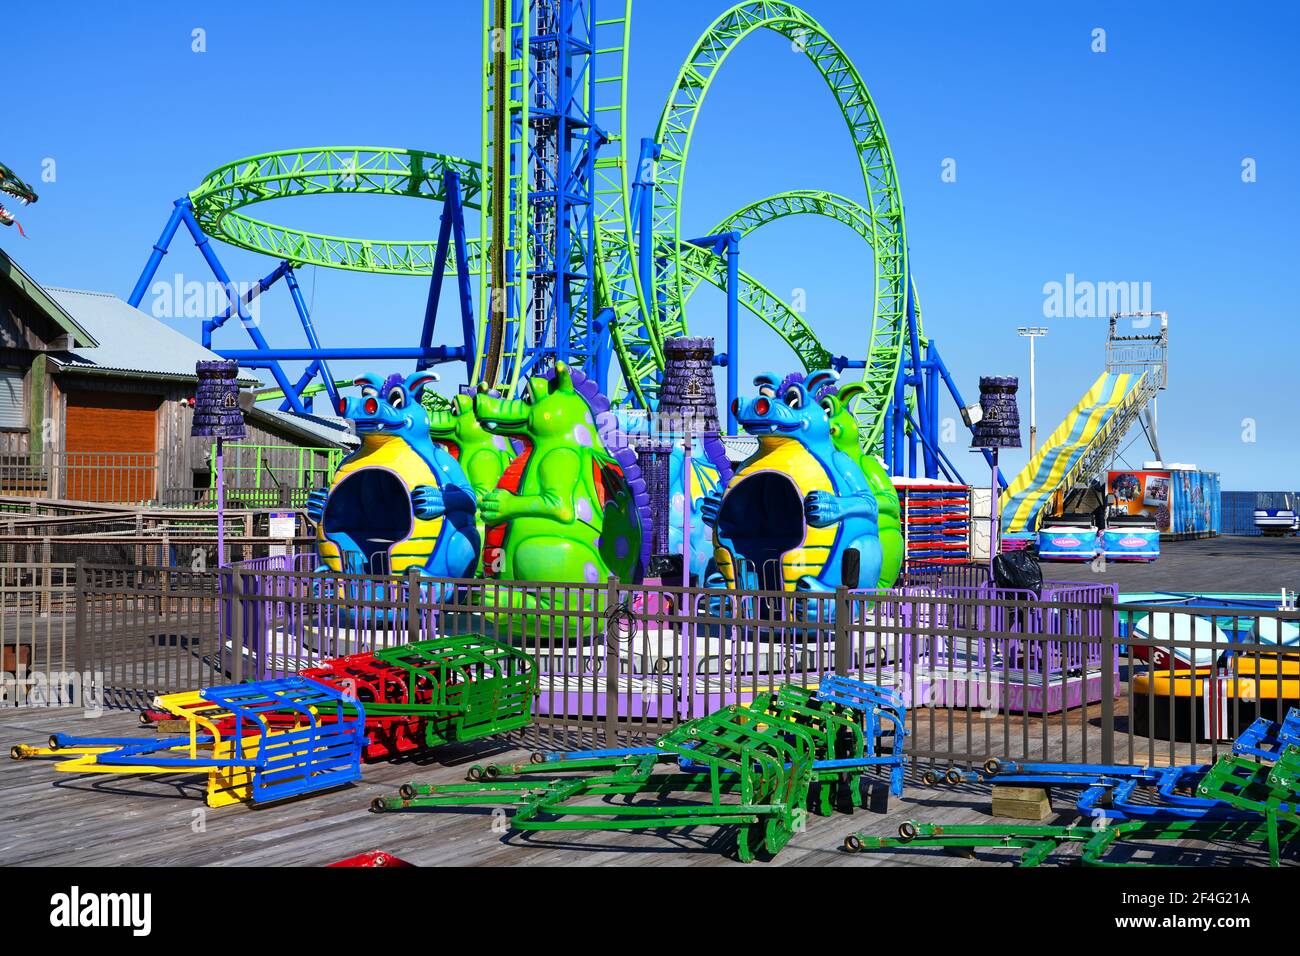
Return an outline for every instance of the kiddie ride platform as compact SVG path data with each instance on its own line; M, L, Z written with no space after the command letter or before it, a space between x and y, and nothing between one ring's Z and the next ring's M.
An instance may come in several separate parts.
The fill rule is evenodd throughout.
M896 838L854 834L844 844L850 852L911 847L979 848L1008 847L1023 850L1018 865L1036 867L1065 843L1082 843L1082 863L1095 866L1129 866L1141 863L1112 861L1106 856L1118 844L1155 840L1194 840L1266 845L1271 866L1279 866L1282 846L1300 833L1300 709L1292 709L1281 723L1259 718L1234 742L1232 754L1221 757L1214 764L1153 768L1124 765L1019 764L988 761L982 773L951 771L944 778L951 783L987 782L1081 788L1076 809L1090 821L1066 826L946 825L906 822Z
M906 715L901 699L890 691L832 674L814 691L790 686L686 723L657 740L654 747L535 754L532 763L471 768L468 783L448 785L405 784L397 797L374 800L374 812L496 804L515 807L513 825L522 830L623 830L668 829L705 825L736 828L739 860L750 863L759 852L775 855L802 826L808 807L829 815L846 789L849 808L863 806L871 770L887 769L891 794L902 793Z

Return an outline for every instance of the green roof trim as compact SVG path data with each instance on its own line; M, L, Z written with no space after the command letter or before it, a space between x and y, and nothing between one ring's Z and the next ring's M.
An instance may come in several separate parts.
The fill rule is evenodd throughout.
M0 273L55 324L72 337L75 347L89 348L98 347L100 343L58 303L49 294L45 289L21 268L4 250L0 248Z

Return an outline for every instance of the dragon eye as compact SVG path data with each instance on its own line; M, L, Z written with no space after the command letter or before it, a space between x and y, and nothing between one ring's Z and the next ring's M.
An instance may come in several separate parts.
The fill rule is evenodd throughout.
M829 396L821 400L820 404L821 408L830 416L834 416L836 412L834 398Z
M405 394L403 389L395 387L388 392L387 400L390 405L397 409L401 409L405 403Z
M770 398L775 397L776 393L775 389L770 386L761 386L759 389L759 395Z
M797 409L802 408L803 402L803 396L800 389L793 387L785 392L784 401L790 408Z

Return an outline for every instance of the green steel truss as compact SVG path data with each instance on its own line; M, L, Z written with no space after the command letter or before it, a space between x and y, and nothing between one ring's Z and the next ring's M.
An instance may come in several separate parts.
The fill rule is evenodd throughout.
M645 294L640 282L631 216L626 123L632 0L613 0L605 6L621 11L621 15L597 21L595 38L597 102L594 113L607 139L595 162L596 245L595 256L597 308L604 310L612 328L630 325L626 335L612 341L622 369L630 368L634 356L651 344L636 341L637 317L647 314ZM591 317L574 314L575 329L582 330ZM662 353L655 353L661 367Z
M398 196L443 201L445 175L449 170L459 173L464 204L476 208L481 187L480 166L470 161L433 152L381 147L323 147L265 153L230 162L209 173L189 195L195 216L205 233L241 248L302 264L309 264L355 271L411 276L431 274L436 243L430 240L398 241L349 238L278 226L246 215L239 210L270 200L301 196L350 194Z
M524 322L528 312L528 268L532 247L528 197L530 18L527 0L484 0L482 132L482 164L485 198L482 208L482 225L488 268L480 270L479 324L474 379L511 392L519 372L526 333ZM503 235L496 234L499 226L506 226Z
M709 234L714 235L735 231L743 237L768 224L794 215L817 215L838 221L852 230L871 247L877 230L870 210L850 198L832 192L817 190L791 190L775 194L746 205L716 224ZM750 305L756 298L748 287L756 282L742 273L740 300L781 335L794 351L807 371L829 367L831 355L818 341L815 334L798 313L773 296L763 301L760 309ZM913 284L913 299L921 348L925 345L920 304ZM710 281L722 288L718 277L725 281L725 269L719 259ZM685 299L689 300L699 286L698 269L695 278L686 284ZM907 326L904 322L904 351L909 343ZM914 405L914 390L908 389L909 408ZM859 412L866 425L871 422L864 412Z
M857 407L864 443L878 445L907 339L906 303L909 277L903 209L891 150L876 107L854 65L816 20L789 2L746 0L721 15L697 42L677 76L655 135L663 153L653 171L655 289L643 288L636 227L632 217L626 124L632 0L609 0L607 18L596 23L596 116L607 139L596 162L596 308L608 322L626 393L653 405L663 364L662 341L686 332L686 302L704 280L725 291L727 270L719 258L682 240L687 158L699 110L722 64L741 41L762 29L783 35L813 63L839 105L857 153L867 197L866 205L826 191L793 190L751 203L719 224L714 233L734 230L743 234L788 215L815 214L839 220L866 241L872 253L872 322L863 377L870 391ZM464 205L482 210L483 238L467 241L469 270L481 278L476 378L513 390L525 338L530 220L527 214L528 24L526 0L485 0L482 163L430 152L380 147L328 147L267 153L232 162L211 172L189 196L204 232L237 246L298 263L393 275L430 276L436 247L433 240L394 241L348 238L273 225L240 212L255 203L294 196L353 193L443 200L443 177L448 170L459 173ZM805 320L757 280L741 272L738 301L786 341L806 370L828 366L832 357ZM494 205L507 207L517 228L499 241L493 233ZM581 312L573 317L575 334L581 334L595 317ZM491 354L501 357L497 370L485 368ZM507 187L493 188L497 169ZM508 123L494 122L500 111L508 113Z
M770 327L788 343L806 370L829 367L831 356L802 316L789 307L755 278L741 270L738 297L741 305ZM682 265L692 278L691 293L703 282L708 282L721 291L726 289L726 264L702 248L688 245L683 251ZM467 241L467 260L472 274L479 275L483 269L483 242L475 237ZM446 267L446 275L456 275L456 263L449 257Z
M664 306L657 320L647 323L640 337L660 349L663 338L685 332L686 271L682 264L683 215L687 160L699 110L722 64L741 41L760 30L771 30L787 38L795 50L804 53L819 72L838 103L856 149L871 212L869 235L874 254L873 322L863 375L870 397L859 406L865 444L874 444L881 436L900 363L905 336L908 272L903 208L892 153L878 113L865 84L852 63L819 23L795 5L769 0L749 0L725 12L705 31L680 71L662 115L656 137L663 150L655 173L655 237L669 252L659 279ZM647 378L638 383L641 394L653 393L658 381ZM645 361L623 366L625 374L641 374ZM632 331L621 325L615 329L616 341ZM635 350L620 346L619 353Z
M800 315L754 278L741 270L739 277L738 299L741 305L775 331L792 349L806 371L830 367L831 354L821 343L813 330ZM688 283L686 295L691 295L701 282L708 282L724 292L727 282L727 265L723 259L700 247L684 244L678 260L679 266Z

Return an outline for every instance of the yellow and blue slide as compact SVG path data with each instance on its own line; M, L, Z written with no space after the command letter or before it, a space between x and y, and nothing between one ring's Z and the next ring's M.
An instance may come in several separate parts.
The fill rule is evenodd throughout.
M999 498L1003 534L1035 530L1038 515L1057 489L1075 477L1073 473L1091 444L1104 436L1116 415L1137 392L1144 375L1103 373L1083 396Z

